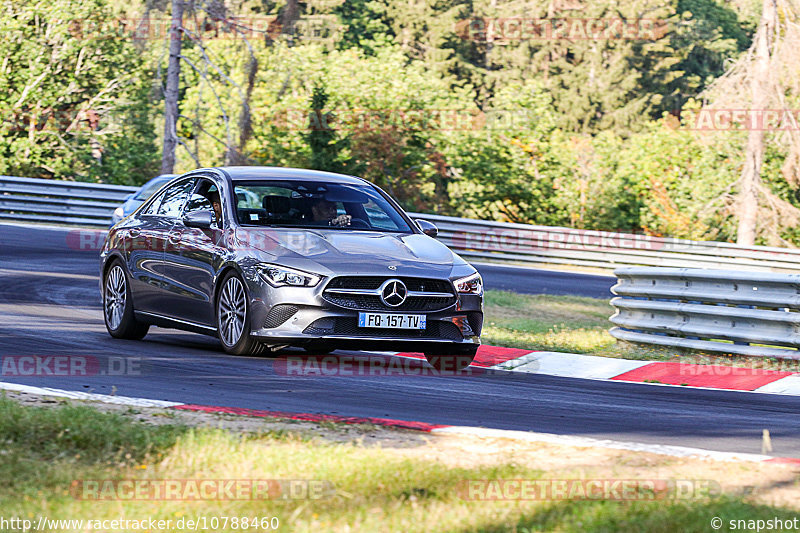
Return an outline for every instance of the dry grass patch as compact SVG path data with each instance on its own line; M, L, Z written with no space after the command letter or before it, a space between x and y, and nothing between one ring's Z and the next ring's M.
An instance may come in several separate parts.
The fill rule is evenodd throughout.
M278 517L282 531L574 531L707 531L710 517L761 519L794 516L800 496L796 471L784 466L723 464L619 451L468 437L419 438L418 432L404 446L397 443L398 435L384 445L364 445L362 437L348 442L294 435L291 431L238 433L216 428L145 424L132 419L142 414L106 413L88 406L52 404L48 407L26 407L4 397L0 398L1 472L7 483L0 487L0 506L6 516L36 517L44 515L52 519L139 519L146 517L176 521L181 518L216 517ZM74 479L148 480L169 479L232 479L325 480L332 489L316 499L216 501L90 501L73 498L68 488ZM577 479L720 479L724 494L654 502L569 499L550 501L474 501L466 499L461 488L466 480L552 480ZM241 529L219 526L214 531L236 531Z

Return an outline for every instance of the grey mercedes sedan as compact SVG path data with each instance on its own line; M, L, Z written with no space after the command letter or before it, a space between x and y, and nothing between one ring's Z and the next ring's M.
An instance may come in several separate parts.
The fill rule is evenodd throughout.
M151 325L181 329L217 336L226 352L241 355L273 351L293 345L318 354L340 349L424 352L428 362L438 369L461 369L471 362L479 345L483 319L483 283L478 271L434 238L438 229L425 220L412 220L388 194L364 179L320 171L262 167L203 168L175 178L132 214L110 229L101 253L101 287L106 328L114 338L143 339Z

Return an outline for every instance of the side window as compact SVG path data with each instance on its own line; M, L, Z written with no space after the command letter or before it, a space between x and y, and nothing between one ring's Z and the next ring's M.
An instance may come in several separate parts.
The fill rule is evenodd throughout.
M219 191L214 183L207 179L201 179L198 183L185 208L184 213L206 210L210 210L214 215L214 219L219 227L221 227L223 214L221 197Z
M213 207L211 203L207 197L197 192L194 192L187 203L185 210L185 213L207 210L213 211Z
M158 195L142 213L144 215L155 215L159 208L163 199L165 193L160 193L162 194Z
M171 217L178 217L185 201L194 182L193 180L187 180L174 185L167 189L163 194L163 198L157 211L157 215L163 215Z

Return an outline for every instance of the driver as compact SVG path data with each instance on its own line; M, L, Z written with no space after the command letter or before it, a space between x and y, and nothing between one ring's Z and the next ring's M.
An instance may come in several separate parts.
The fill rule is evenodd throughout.
M351 215L345 214L337 216L337 209L335 203L324 199L318 199L311 205L312 221L316 223L327 223L327 225L341 227L350 225L352 219Z
M216 217L216 221L219 226L222 222L222 218L221 203L219 192L216 190L210 190L206 195L213 208Z

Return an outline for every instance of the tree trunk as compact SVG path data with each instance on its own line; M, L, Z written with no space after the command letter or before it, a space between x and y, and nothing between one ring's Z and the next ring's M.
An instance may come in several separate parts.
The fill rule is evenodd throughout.
M279 16L280 25L281 27L281 32L290 36L292 44L296 44L295 24L300 19L300 8L298 0L287 0L286 6Z
M179 91L180 61L182 37L183 0L172 0L172 19L170 29L169 60L168 64L165 97L163 153L162 157L161 174L168 174L173 173L175 161L175 152L178 141L176 128L179 112L178 105Z
M486 26L486 46L484 54L484 66L487 70L491 70L492 66L492 53L494 46L494 30L498 20L496 16L496 10L497 0L490 0L489 7L489 16L487 17L488 23Z
M737 243L743 245L754 245L757 231L758 203L758 191L761 178L760 174L764 155L764 131L760 125L751 120L746 149L746 154L741 176L738 200L738 220ZM756 36L755 61L750 77L750 86L752 102L751 109L763 112L767 104L769 96L770 54L776 23L776 0L763 0L762 16Z
M226 164L231 165L245 165L249 162L249 158L245 154L246 145L253 133L251 115L250 103L256 80L259 64L257 59L252 53L247 68L247 84L240 111L238 123L239 127L239 136L238 149L231 146L228 147L226 153Z

